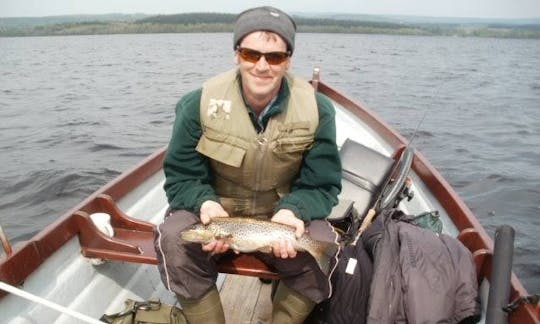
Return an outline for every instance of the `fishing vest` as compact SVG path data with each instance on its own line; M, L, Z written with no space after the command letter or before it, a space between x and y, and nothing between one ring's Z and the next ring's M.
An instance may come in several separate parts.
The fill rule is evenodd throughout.
M195 150L208 157L213 174L213 187L225 210L232 216L270 216L281 197L290 192L290 186L298 174L303 158L303 153L313 145L315 131L318 126L318 110L313 88L309 83L290 75L286 76L290 93L286 109L282 112L270 118L264 132L258 133L251 121L247 107L242 97L240 75L236 69L214 77L203 84L200 106L200 115L202 135Z

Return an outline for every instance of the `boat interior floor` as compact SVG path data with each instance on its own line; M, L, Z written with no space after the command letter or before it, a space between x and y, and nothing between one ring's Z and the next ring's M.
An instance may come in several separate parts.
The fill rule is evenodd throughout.
M236 275L228 274L220 290L220 295L226 319L226 323L255 323L260 324L265 323L269 323L271 319L272 306L271 297L272 284L264 283L256 277Z

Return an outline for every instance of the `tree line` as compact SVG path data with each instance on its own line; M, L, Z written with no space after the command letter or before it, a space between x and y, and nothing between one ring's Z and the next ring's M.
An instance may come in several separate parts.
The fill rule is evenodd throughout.
M158 15L134 20L114 21L106 20L67 22L37 26L12 28L0 25L0 36L39 36L64 35L115 34L150 33L187 33L232 32L236 14L216 13L185 13L170 15ZM471 25L449 24L411 24L375 21L296 17L294 17L299 32L322 33L394 34L403 35L433 35L456 36L495 37L528 38L540 38L540 25L533 25L513 26L492 24L488 25L476 24Z

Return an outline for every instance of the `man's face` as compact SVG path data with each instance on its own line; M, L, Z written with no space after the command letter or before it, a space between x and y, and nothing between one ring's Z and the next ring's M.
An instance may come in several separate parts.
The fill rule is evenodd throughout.
M260 102L270 100L278 93L282 78L288 69L290 64L290 58L279 64L269 64L263 55L257 62L253 63L243 59L237 50L235 57L235 61L239 68L242 79L242 83L245 96L248 101L253 99ZM244 37L240 43L240 47L257 51L262 53L277 52L287 52L287 46L283 39L274 33L257 31Z

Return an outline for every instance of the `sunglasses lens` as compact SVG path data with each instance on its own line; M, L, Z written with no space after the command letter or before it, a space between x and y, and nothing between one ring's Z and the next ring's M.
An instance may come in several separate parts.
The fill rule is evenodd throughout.
M245 48L238 48L238 52L243 59L251 63L256 63L260 60L261 56L264 56L266 61L271 65L275 65L283 63L289 56L289 53L279 52L261 53L261 52Z
M277 52L272 52L274 53L269 53L265 54L265 58L268 63L272 65L275 65L283 63L287 58L289 56L285 53Z
M243 59L249 62L254 63L258 62L262 55L262 53L253 50L242 48L238 50L240 54Z

